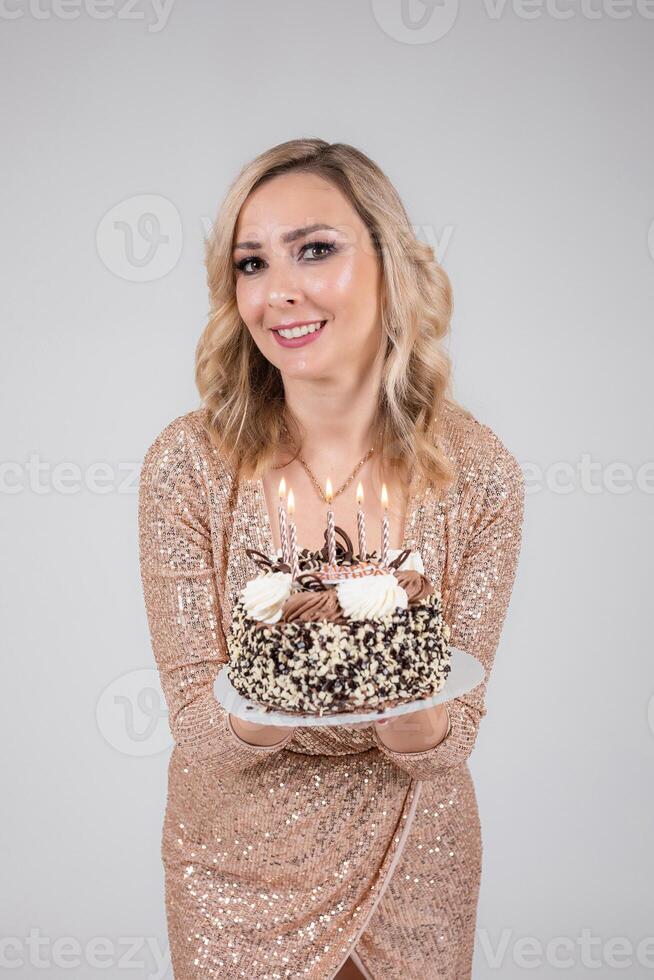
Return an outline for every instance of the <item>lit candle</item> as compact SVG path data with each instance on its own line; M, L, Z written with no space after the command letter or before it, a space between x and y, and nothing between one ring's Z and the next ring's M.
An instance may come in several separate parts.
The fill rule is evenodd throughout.
M279 529L282 554L282 561L289 564L289 553L287 531L287 525L285 508L284 503L286 492L286 487L285 480L282 476L279 486L279 504L278 508L279 522Z
M361 560L365 560L367 551L366 547L365 518L362 507L364 494L362 483L359 481L356 494L358 508L357 517L358 542L359 550L359 556Z
M334 515L331 508L331 504L333 497L333 492L331 480L327 477L326 486L326 491L325 495L329 506L327 514L327 535L328 557L328 561L331 565L336 563L336 553L335 534Z
M288 512L289 552L292 582L296 579L299 574L299 569L297 549L296 528L294 517L294 497L292 489L289 489L288 496Z
M389 539L390 535L389 530L388 505L388 495L385 483L383 483L381 491L381 501L384 512L382 520L382 538L381 561L382 565L387 565L388 561Z

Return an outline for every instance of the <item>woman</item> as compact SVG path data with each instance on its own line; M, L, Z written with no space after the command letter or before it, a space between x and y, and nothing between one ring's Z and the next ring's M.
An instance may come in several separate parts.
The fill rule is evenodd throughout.
M395 189L373 161L351 146L307 138L275 146L245 167L229 190L206 247L212 314L196 353L196 377L203 405L169 423L146 451L138 492L142 579L151 635L174 737L162 847L170 944L175 980L199 977L300 978L365 977L386 980L470 977L481 862L480 825L468 762L485 708L486 687L512 590L521 537L525 483L518 463L496 435L450 398L450 361L440 345L450 326L450 286L430 247L417 241ZM363 483L370 551L379 547L382 478L390 489L391 546L419 549L427 575L441 590L453 645L474 655L485 667L485 680L466 696L382 724L283 729L244 722L225 711L212 695L216 674L228 660L226 638L236 594L258 571L244 551L249 546L271 555L280 545L275 519L281 475L294 490L299 548L323 548L326 507L322 496L327 477L333 482L335 521L356 540L356 483Z

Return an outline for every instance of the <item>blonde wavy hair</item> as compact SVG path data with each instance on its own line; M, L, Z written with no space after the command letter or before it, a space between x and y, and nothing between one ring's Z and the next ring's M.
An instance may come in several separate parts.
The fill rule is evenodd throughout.
M300 452L303 434L299 423L286 408L281 373L259 351L237 309L233 257L234 236L239 213L248 196L264 182L291 171L317 174L341 191L367 227L382 268L381 324L386 347L373 444L379 445L381 470L405 480L411 471L440 491L451 483L455 470L438 441L444 412L454 404L469 417L470 413L452 399L450 358L441 344L449 332L452 309L452 293L449 278L437 261L432 247L417 240L397 191L382 170L361 151L350 145L309 138L287 141L265 151L243 167L226 194L205 245L210 304L209 319L196 348L195 379L208 419L210 439L248 479L260 479L273 463L280 447Z

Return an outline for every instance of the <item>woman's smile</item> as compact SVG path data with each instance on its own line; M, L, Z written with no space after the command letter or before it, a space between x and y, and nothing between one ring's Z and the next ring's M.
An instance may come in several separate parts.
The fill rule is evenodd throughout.
M317 340L323 332L327 321L324 320L299 327L274 329L271 331L277 342L281 346L289 348L293 348L305 346Z

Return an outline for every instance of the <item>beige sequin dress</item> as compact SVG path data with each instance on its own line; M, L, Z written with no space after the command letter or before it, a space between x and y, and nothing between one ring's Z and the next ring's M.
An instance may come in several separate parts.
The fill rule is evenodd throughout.
M452 731L436 748L416 753L396 753L383 746L374 728L295 729L280 746L254 747L239 739L213 693L214 678L228 658L225 639L236 594L257 571L243 550L247 545L270 555L274 550L262 482L235 480L206 435L203 408L170 422L146 451L139 486L139 536L142 580L150 634L174 738L162 842L169 941L175 980L198 978L310 978L332 980L348 956L373 980L470 979L481 863L481 837L476 799L468 765L485 709L485 692L514 581L522 533L524 482L520 465L490 428L453 407L446 410L445 449L456 464L457 477L444 500L411 488L403 545L421 551L427 576L440 585L453 645L476 656L485 666L485 681L468 694L448 703Z

